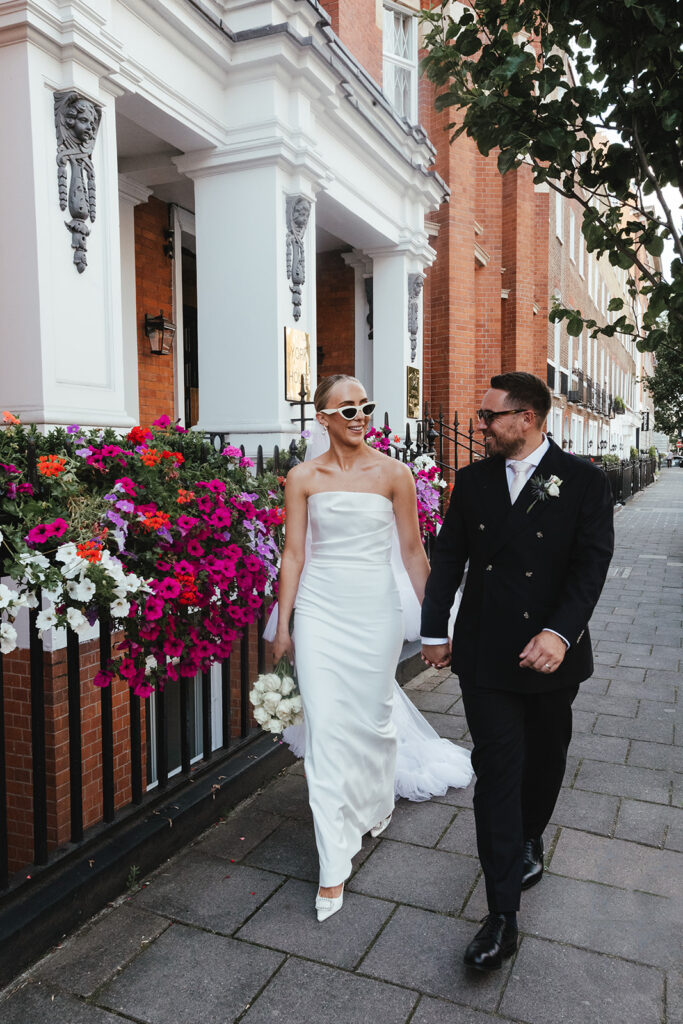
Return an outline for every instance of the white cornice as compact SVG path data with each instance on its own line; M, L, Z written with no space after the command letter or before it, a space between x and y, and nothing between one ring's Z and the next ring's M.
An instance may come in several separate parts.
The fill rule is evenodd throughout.
M118 174L119 197L132 205L136 205L147 202L153 191L132 178L124 174Z

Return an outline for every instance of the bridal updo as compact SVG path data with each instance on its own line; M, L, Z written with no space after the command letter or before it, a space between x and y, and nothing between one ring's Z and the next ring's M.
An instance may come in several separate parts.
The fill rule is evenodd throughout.
M335 374L322 378L317 387L313 399L315 410L320 411L326 407L328 402L329 396L336 384L345 381L351 381L363 386L361 382L354 376L346 374Z

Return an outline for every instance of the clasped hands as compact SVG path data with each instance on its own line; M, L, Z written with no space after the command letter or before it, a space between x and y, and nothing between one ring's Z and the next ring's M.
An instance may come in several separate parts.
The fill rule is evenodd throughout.
M543 630L531 639L520 654L520 668L530 668L543 674L551 674L557 669L564 659L567 648L563 640L554 633L548 630ZM425 664L438 669L447 666L451 660L451 643L430 645L422 644L421 657Z

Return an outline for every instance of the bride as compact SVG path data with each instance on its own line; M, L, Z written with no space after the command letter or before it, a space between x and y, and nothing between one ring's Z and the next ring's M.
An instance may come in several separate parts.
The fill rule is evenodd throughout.
M299 686L304 707L304 738L284 734L296 754L303 753L320 865L316 911L320 922L341 908L344 883L351 873L353 856L360 848L364 832L378 836L390 824L395 794L424 800L453 786L467 786L472 774L468 752L438 737L393 680L404 637L404 611L392 561L392 541L397 533L402 563L417 601L422 602L429 566L420 538L413 476L409 468L366 445L364 438L375 404L369 401L361 383L355 377L336 375L322 379L314 395L315 417L328 443L322 455L292 468L286 482L286 536L279 583L279 605L273 652L276 661L286 655L294 662L294 639ZM290 637L288 625L295 608L294 636Z

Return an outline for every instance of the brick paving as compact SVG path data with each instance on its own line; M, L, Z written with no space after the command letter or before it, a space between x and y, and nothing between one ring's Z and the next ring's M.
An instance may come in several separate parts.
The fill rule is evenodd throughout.
M617 548L609 578L591 625L597 669L577 697L574 735L565 784L546 838L548 870L541 884L523 895L520 949L501 971L485 977L464 970L461 954L485 909L471 806L472 786L426 804L399 803L390 829L378 840L367 838L356 860L341 913L319 926L313 912L317 861L302 765L298 762L148 878L142 887L99 915L8 988L0 1000L0 1024L123 1024L232 1024L367 1024L683 1024L683 710L680 698L683 623L683 470L671 469L617 514ZM468 742L457 682L448 672L429 670L406 684L412 699L445 735Z

